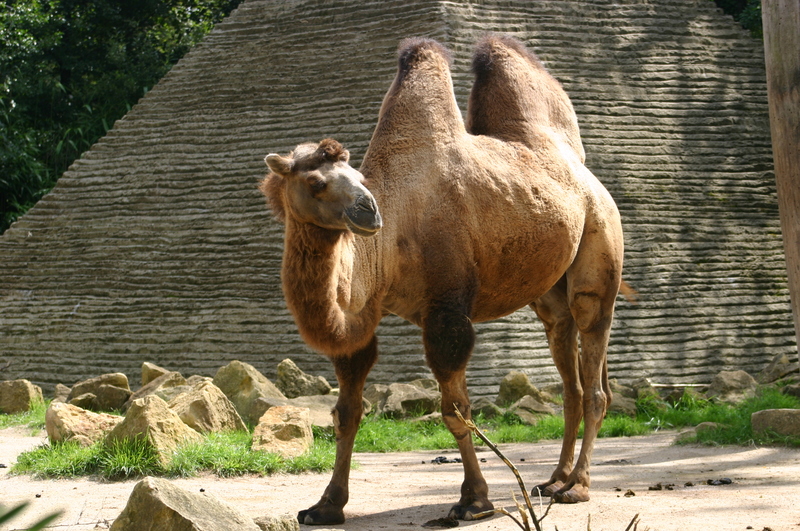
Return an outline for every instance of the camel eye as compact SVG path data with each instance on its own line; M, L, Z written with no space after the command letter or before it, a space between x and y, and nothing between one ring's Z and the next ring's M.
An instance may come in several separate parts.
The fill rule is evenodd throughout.
M327 184L324 180L317 177L309 177L307 180L312 193L314 195L318 194L325 190L327 186Z

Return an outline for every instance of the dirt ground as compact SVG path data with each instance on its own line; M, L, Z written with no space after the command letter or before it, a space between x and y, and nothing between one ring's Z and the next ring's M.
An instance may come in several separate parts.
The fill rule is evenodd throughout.
M745 530L800 531L800 450L782 448L674 446L674 432L664 432L643 437L599 439L594 452L592 498L588 503L554 506L542 524L545 531L593 530L624 531L636 513L640 517L639 530ZM460 464L431 464L431 460L440 455L456 457L456 451L426 451L388 454L356 454L357 468L351 472L351 499L346 509L347 522L334 529L359 531L416 529L427 521L445 516L450 506L457 500L462 473ZM77 531L107 528L124 508L135 481L113 483L91 480L39 480L9 474L8 468L0 468L0 502L7 507L25 501L32 503L22 517L0 527L0 531L23 529L53 509L65 512L50 529ZM315 503L330 478L327 473L222 479L211 476L173 480L178 485L192 492L202 489L256 517L268 514L293 513ZM560 442L501 445L501 449L518 468L528 487L549 476L557 460ZM478 451L495 505L513 509L511 490L517 491L516 481L508 468L489 449ZM45 442L44 435L32 436L18 429L0 430L0 463L11 466L19 453ZM460 527L474 531L519 529L509 518L500 515L475 523L461 522ZM706 480L731 479L732 484L712 486ZM663 490L648 490L660 483ZM320 529L301 525L302 530ZM672 491L663 487L673 483Z

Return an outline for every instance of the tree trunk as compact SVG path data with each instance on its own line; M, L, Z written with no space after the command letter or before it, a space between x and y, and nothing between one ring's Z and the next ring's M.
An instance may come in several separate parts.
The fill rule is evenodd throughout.
M777 190L796 336L800 333L800 0L762 0L762 9L769 109Z

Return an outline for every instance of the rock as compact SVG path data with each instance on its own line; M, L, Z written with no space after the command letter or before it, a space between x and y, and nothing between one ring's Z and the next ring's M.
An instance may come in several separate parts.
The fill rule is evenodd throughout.
M657 390L652 384L648 378L639 378L631 383L631 388L636 392L635 398L640 399L648 397L652 397L660 400L661 398Z
M772 409L755 412L751 416L751 424L754 433L763 432L773 432L780 436L795 437L800 437L800 409Z
M608 413L616 413L636 418L637 410L636 400L620 394L613 393L611 402L608 407Z
M781 389L782 393L787 395L794 396L800 398L800 384L792 384L786 386Z
M60 383L55 385L53 397L53 402L57 402L66 403L70 392L70 388Z
M551 383L546 385L541 389L543 393L545 393L550 396L554 396L563 395L563 382L557 382Z
M272 398L286 398L280 390L262 374L249 364L235 360L218 370L214 378L213 383L220 388L234 405L242 418L245 422L253 425L258 423L259 419L251 410L256 399L263 397Z
M122 373L109 373L79 382L73 386L67 399L68 402L77 397L86 393L91 393L97 396L97 389L102 385L108 385L130 390L128 380L126 375Z
M127 411L133 402L140 399L156 393L157 391L169 388L186 385L186 380L179 372L171 371L156 378L132 394L123 407L123 411Z
M336 404L338 397L330 395L318 395L314 396L300 397L292 399L283 399L263 397L256 400L252 407L252 413L260 419L271 407L288 406L300 407L309 409L309 413L312 425L324 428L333 427L333 422L332 411Z
M43 397L41 388L24 379L13 380L0 382L0 413L13 414L25 412L29 411L33 403L39 402L43 402Z
M420 388L426 390L432 390L438 392L440 391L439 384L435 379L431 378L420 378L412 381L408 382L409 384Z
M301 408L290 406L278 406L270 409L261 417L253 433L252 450L275 453L287 458L299 456L306 452L313 443L313 437L309 412L308 408Z
M193 375L186 379L186 384L193 387L202 381L206 381L212 383L213 383L213 378L206 376L197 375Z
M46 412L45 417L45 428L50 442L58 442L75 441L85 447L103 439L118 423L122 421L123 417L102 413L95 413L71 404L60 402L52 402Z
M388 392L388 385L384 384L370 384L363 392L363 398L367 400L374 406L384 401Z
M122 409L132 394L131 390L111 385L103 384L98 387L95 392L95 397L93 410L96 411L117 411Z
M143 362L141 369L141 385L144 386L159 377L169 372L168 370L149 362Z
M125 507L110 529L114 531L226 531L230 530L243 531L256 531L260 529L251 518L236 508L207 493L195 493L184 490L161 478L147 477L135 485Z
M277 386L284 395L288 398L294 398L302 396L325 395L331 391L331 385L321 376L312 376L302 371L292 360L287 358L280 362L277 368Z
M92 393L84 393L71 399L67 402L70 404L80 408L89 410L93 410L96 398L96 395Z
M488 398L484 397L480 397L471 403L471 410L473 417L482 414L487 419L495 417L503 414L503 410Z
M401 417L420 416L439 411L441 404L441 394L435 391L423 389L409 384L401 383L395 383L387 386L385 394L374 405L375 413L397 418Z
M767 367L762 370L756 377L756 381L761 384L772 383L795 371L797 371L799 366L797 362L792 362L785 353L776 355L770 362Z
M754 378L744 371L723 371L714 377L708 391L707 396L725 403L737 403L754 396L758 385Z
M553 408L531 395L526 395L513 404L508 410L520 417L524 423L534 425L544 416L556 414Z
M497 405L503 407L516 402L525 396L532 396L541 402L547 402L552 401L552 397L541 392L531 383L527 375L520 371L510 371L503 379L500 384L499 394L496 400Z
M619 395L623 396L627 398L634 399L638 398L637 392L632 386L628 386L620 383L617 379L613 378L609 380L609 385L614 396Z
M118 424L106 437L105 444L110 445L125 439L144 439L155 451L161 464L166 467L172 459L173 452L182 444L189 442L202 442L202 436L184 423L176 413L169 408L166 402L154 395L150 395L133 401L123 421Z
M174 399L193 390L193 386L188 384L188 379L186 385L178 385L171 387L161 387L155 390L152 394L161 398L168 403Z
M180 418L188 426L200 433L231 431L245 431L247 427L233 405L220 389L210 382L203 380L185 393L181 394L170 401L168 405Z
M297 516L293 514L288 514L280 516L262 516L254 519L255 524L263 531L300 531L300 527L298 521Z

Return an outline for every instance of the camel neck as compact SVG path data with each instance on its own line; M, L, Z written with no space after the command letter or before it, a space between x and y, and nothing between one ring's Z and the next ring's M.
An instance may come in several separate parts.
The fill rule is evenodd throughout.
M302 337L313 348L331 356L346 355L359 349L371 339L370 327L374 328L380 319L380 309L379 305L360 296L354 284L353 273L360 255L356 248L354 235L350 232L325 229L310 224L287 220L286 236L282 272L282 281L285 298Z

